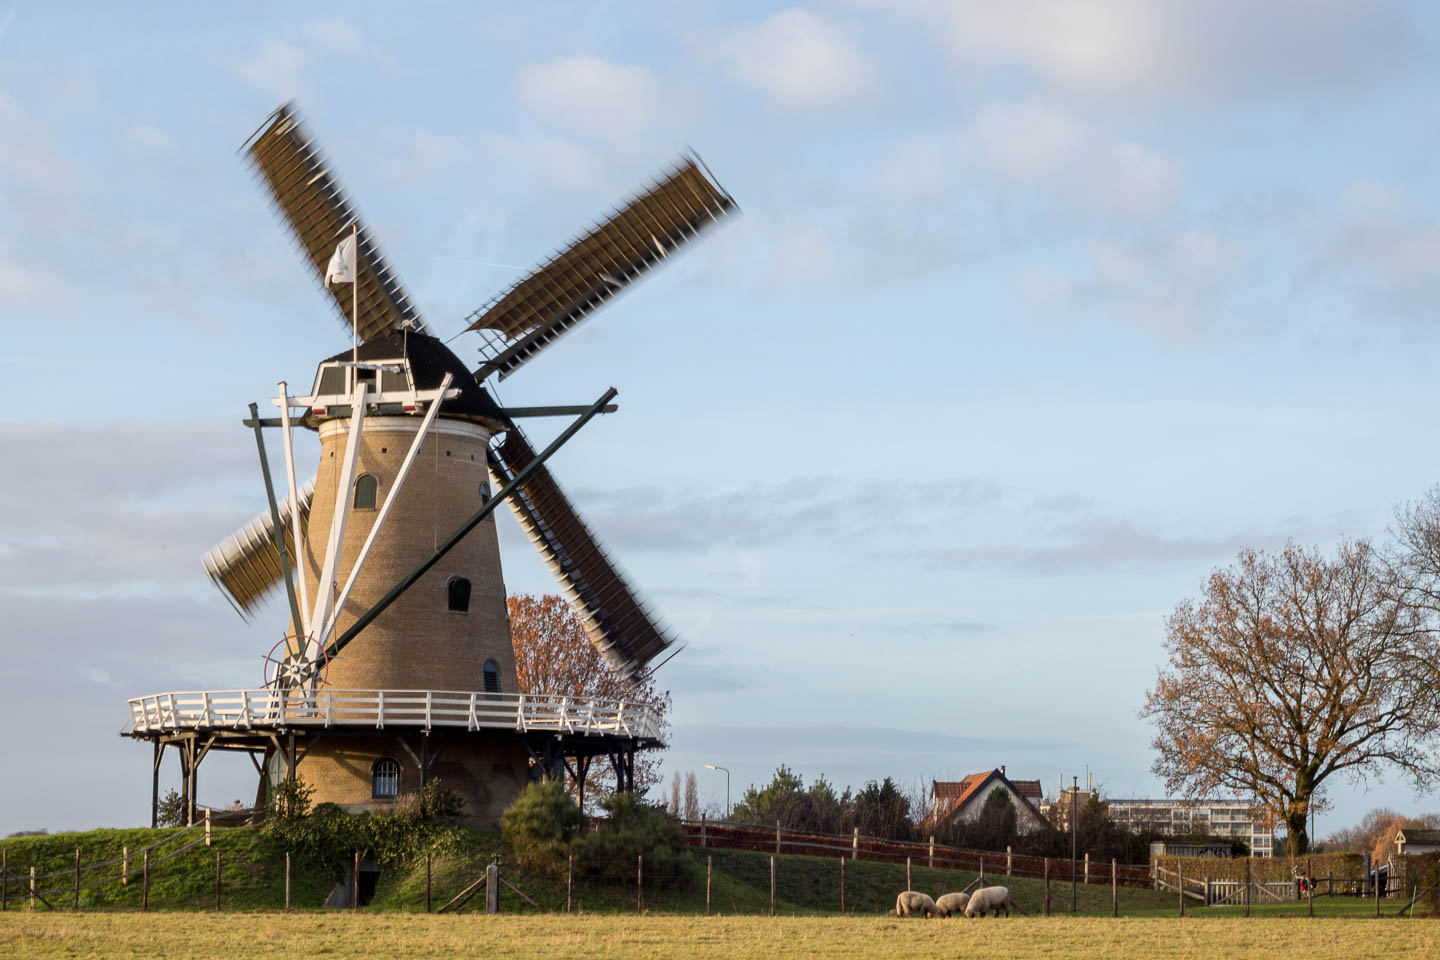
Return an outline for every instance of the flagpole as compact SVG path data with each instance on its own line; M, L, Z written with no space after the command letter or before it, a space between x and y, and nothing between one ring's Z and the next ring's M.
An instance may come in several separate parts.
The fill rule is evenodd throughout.
M358 296L359 274L358 219L352 222L352 244L354 260L354 275L352 285L352 364L358 363ZM352 365L352 371L356 370Z

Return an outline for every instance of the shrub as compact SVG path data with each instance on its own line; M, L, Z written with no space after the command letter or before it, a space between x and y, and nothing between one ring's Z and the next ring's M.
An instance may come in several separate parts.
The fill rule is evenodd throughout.
M159 801L157 813L157 822L160 827L173 827L184 826L188 818L185 800L172 788Z
M500 822L502 836L509 843L520 866L555 874L565 864L574 838L585 822L582 812L557 780L548 779L530 783L502 815Z
M585 874L615 881L623 881L635 877L638 856L644 856L644 879L657 884L685 884L689 879L684 830L659 808L645 804L634 793L616 793L604 800L602 806L610 818L601 822L595 832L578 836L573 845L577 864Z

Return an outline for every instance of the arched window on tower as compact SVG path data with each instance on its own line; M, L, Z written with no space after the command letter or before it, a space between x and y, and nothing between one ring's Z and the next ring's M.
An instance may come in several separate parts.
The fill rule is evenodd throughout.
M378 479L372 475L363 475L356 480L355 487L354 501L353 505L355 509L375 509L376 505L378 486Z
M453 577L448 584L448 610L452 612L468 612L470 602L471 584L468 579L461 577Z
M372 797L376 799L392 799L398 796L399 790L399 777L400 771L398 763L389 757L377 760L372 767Z
M501 693L500 673L498 665L493 659L486 659L483 668L483 679L484 689L487 694L497 694Z

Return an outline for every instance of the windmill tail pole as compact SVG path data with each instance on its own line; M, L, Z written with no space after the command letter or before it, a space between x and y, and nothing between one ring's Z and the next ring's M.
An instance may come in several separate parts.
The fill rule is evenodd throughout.
M333 657L428 571L478 525L482 522L550 457L619 393L612 387L507 483L427 558L360 617L329 646L328 655Z
M301 617L299 602L295 592L284 539L285 532L281 523L273 486L257 405L252 402L249 407L259 455L272 525L274 544L277 552L295 631L301 632L305 631L305 622ZM292 514L298 515L299 502L291 502Z

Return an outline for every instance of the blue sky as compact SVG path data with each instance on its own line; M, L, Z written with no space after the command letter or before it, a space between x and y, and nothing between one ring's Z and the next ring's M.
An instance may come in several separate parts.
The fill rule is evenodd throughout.
M0 602L8 664L0 718L12 728L45 722L45 738L7 738L4 763L31 783L0 806L0 831L141 822L148 802L147 754L117 737L128 697L161 690L253 686L285 613L243 625L204 578L199 555L264 504L243 411L348 342L236 153L273 107L294 97L431 326L451 337L463 316L690 146L745 210L499 387L505 403L581 403L616 385L622 412L591 425L556 458L566 489L690 648L660 673L676 698L670 769L699 770L706 801L721 801L724 781L701 764L729 765L736 793L782 764L844 784L889 775L909 784L1001 765L1046 784L1089 768L1113 795L1154 795L1148 727L1135 717L1162 655L1163 616L1241 548L1383 536L1395 504L1423 495L1440 473L1430 434L1440 297L1436 16L1424 6L1385 2L847 2L794 8L707 2L599 4L265 4L234 8L0 1L0 292L8 404L0 415ZM1322 833L1378 805L1430 810L1440 801L1374 782L1331 785ZM549 576L508 517L501 538L510 590L550 591ZM250 797L254 775L243 758L217 758L203 768L201 802Z

